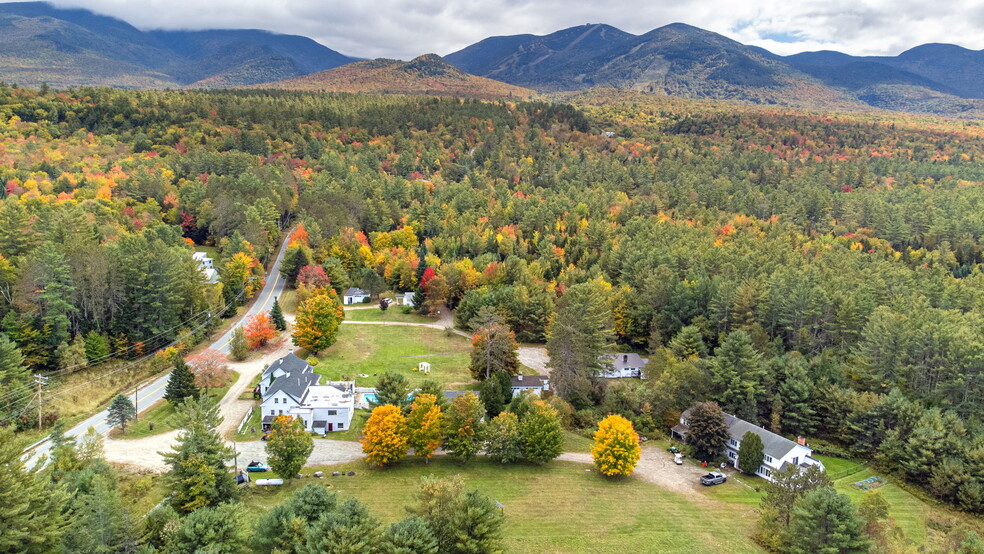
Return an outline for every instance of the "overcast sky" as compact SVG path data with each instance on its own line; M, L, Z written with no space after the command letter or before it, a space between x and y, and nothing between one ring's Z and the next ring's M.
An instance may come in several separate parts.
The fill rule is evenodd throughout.
M117 0L53 0L58 7L81 7L123 19L141 29L259 28L283 33L304 35L345 54L360 57L387 57L408 59L424 53L448 54L489 36L529 33L542 34L585 23L606 23L637 35L676 21L714 31L744 43L761 46L782 55L811 50L831 49L857 55L894 55L919 44L944 41L975 49L984 49L984 3L980 0L785 0L606 0Z

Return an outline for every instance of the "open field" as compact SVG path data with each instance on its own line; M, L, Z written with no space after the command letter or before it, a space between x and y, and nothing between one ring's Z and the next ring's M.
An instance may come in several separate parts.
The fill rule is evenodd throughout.
M425 324L434 323L438 320L412 313L408 314L403 314L401 306L392 306L385 311L380 310L377 306L365 309L345 309L345 318L349 321L367 321L378 322L385 321L411 323L421 323Z
M330 477L323 480L304 479L278 490L251 490L244 501L256 514L279 504L294 490L310 482L328 483L343 496L353 496L366 503L372 513L387 523L401 519L421 478L429 475L440 476L461 475L468 490L477 489L504 504L507 518L504 528L506 552L756 552L762 551L748 538L754 524L754 513L746 507L713 502L669 492L638 479L610 480L603 478L589 465L554 461L545 466L509 465L503 466L480 458L465 466L444 457L438 457L427 466L416 460L409 460L385 470L369 470L361 463L315 469L326 471L356 471L355 477Z
M412 326L358 325L341 325L336 344L318 356L320 362L314 370L332 380L354 379L358 386L375 386L378 374L385 372L396 372L407 376L413 385L429 378L449 389L475 388L476 384L472 380L468 367L471 346L466 338L455 335L447 336L444 331L431 328ZM430 375L424 375L414 370L419 362L428 362L432 365ZM307 357L306 352L300 352L301 357ZM364 373L369 377L358 377Z

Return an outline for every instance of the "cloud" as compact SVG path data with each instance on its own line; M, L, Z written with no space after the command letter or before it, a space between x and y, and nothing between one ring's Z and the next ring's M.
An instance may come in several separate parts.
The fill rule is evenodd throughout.
M972 49L984 49L984 35L978 31L984 23L984 4L977 0L952 0L928 3L923 0L834 0L803 2L768 0L702 0L694 2L659 0L503 0L375 0L369 1L309 0L53 0L58 7L79 7L118 17L142 29L181 29L254 28L307 36L331 48L352 56L408 58L430 52L445 55L489 36L529 33L542 34L585 23L606 23L637 35L673 22L684 22L784 54L820 49L831 49L857 55L892 55L926 42L953 42Z

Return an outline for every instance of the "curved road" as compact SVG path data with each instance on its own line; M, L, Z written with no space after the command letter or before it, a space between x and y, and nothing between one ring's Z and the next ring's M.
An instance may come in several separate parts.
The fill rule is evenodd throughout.
M285 286L285 281L280 274L280 265L289 242L290 232L287 232L277 256L268 273L265 285L250 308L246 312L240 322L242 323L247 317L270 309L274 299L280 296ZM136 394L129 394L129 399L138 406L149 407L163 398L166 386L170 377L169 373L139 387ZM107 421L108 408L92 416L66 431L68 437L78 437L84 434L90 427L94 427L100 434L107 435L111 428ZM232 327L212 343L211 348L227 354L233 333L238 325ZM31 447L28 456L28 464L39 455L48 453L50 449L50 441L46 438Z

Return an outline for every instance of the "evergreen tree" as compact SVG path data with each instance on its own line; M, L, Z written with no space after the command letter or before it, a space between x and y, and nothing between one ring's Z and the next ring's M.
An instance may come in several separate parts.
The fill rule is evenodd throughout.
M125 435L125 425L136 417L136 410L132 400L121 394L115 397L108 410L107 422L113 426L119 426Z
M116 482L100 474L94 474L87 490L78 490L71 503L73 516L65 532L63 540L63 547L66 552L90 553L103 552L120 552L133 551L136 546L136 538L133 531L133 523L128 513L124 508Z
M502 404L504 408L507 405L511 402L513 397L512 384L512 377L510 374L503 372L497 372L494 376L499 382L499 386L502 397Z
M488 457L494 461L505 464L517 462L522 458L522 438L520 432L519 420L513 412L502 412L493 418L488 425L486 432L485 452Z
M71 302L75 288L70 269L65 257L55 244L46 241L36 249L31 257L31 265L35 270L33 285L38 292L38 301L42 320L50 329L50 345L57 345L68 341L71 318L78 310Z
M717 403L711 402L698 402L690 408L688 419L688 429L686 437L687 444L693 446L695 458L708 463L722 454L730 437L723 413Z
M198 390L195 384L194 374L184 360L180 355L175 355L175 364L165 390L164 398L176 406L181 403L187 398L197 396Z
M306 546L305 534L309 525L328 513L334 511L338 503L337 494L320 485L308 484L296 492L284 502L261 516L257 524L253 542L254 549L264 553L281 552L305 552Z
M600 367L599 356L608 348L613 335L612 313L607 302L605 284L597 281L571 286L558 303L557 309L547 329L547 349L550 359L550 381L557 394L569 402L577 409L588 408L593 404L590 397L592 387L591 378L594 371Z
M429 394L434 396L436 400L436 405L440 408L442 412L446 413L450 405L444 393L444 390L441 384L433 380L428 379L421 382L418 388L417 394Z
M313 438L305 429L303 420L282 414L274 419L271 431L264 447L268 457L270 468L279 475L286 478L290 482L298 473L307 461L314 448Z
M178 406L181 430L171 451L162 453L166 465L170 468L164 477L164 482L172 494L171 503L178 511L188 513L206 506L214 506L235 498L237 490L234 477L226 465L234 456L230 448L226 446L217 429L222 420L217 407L209 399L202 397L190 397Z
M435 554L439 552L437 539L424 519L418 516L410 516L400 521L392 524L385 531L381 545L381 552L388 554Z
M0 503L4 510L4 525L0 537L0 552L40 554L58 551L68 518L66 507L67 497L63 491L53 485L42 473L39 466L30 470L26 469L22 457L26 443L15 436L13 428L0 426Z
M60 344L56 350L55 356L58 361L58 368L63 371L76 371L83 368L88 362L86 355L85 344L81 335L77 335L71 342L64 342Z
M864 521L858 517L856 509L846 495L838 494L832 487L826 486L807 492L793 507L789 525L786 535L787 548L783 550L792 554L835 554L868 553L870 546L870 542L863 532Z
M309 525L306 534L306 543L308 552L330 552L342 554L372 554L379 551L382 539L379 521L371 515L366 507L356 499L351 498L339 505L336 510L328 513Z
M167 544L167 552L190 553L206 552L218 554L234 554L245 551L249 538L249 527L242 504L229 502L197 509L181 520L180 524Z
M761 363L761 355L754 350L750 336L741 329L729 334L715 352L715 358L711 378L717 392L717 397L722 409L752 423L758 423L758 407L757 402L765 393L764 383L765 373Z
M763 513L763 519L767 518L764 514L769 511L783 530L789 525L793 506L803 495L812 490L820 488L832 487L832 482L827 476L824 470L818 466L813 465L801 471L798 467L792 467L772 473L772 481L767 482L764 487L765 494L762 501Z
M702 334L698 327L692 325L681 328L680 330L669 343L669 347L675 356L680 360L693 360L707 356L707 348L703 340Z
M814 386L801 357L790 358L785 365L783 379L778 388L778 396L782 402L782 427L786 432L804 436L812 434L816 428L816 413L813 407Z
M29 384L31 375L24 362L24 357L15 343L9 339L7 334L0 334L0 390L6 393L0 393L0 416L4 416L21 411L28 400L28 394L14 394L11 392L21 389Z
M499 509L491 498L476 491L472 491L465 494L460 507L456 512L452 524L456 531L456 539L453 547L449 552L464 554L469 553L491 553L502 552L502 534L501 530L503 519Z
M531 410L520 420L520 431L523 455L526 460L538 464L543 464L559 456L563 450L563 432L557 412L554 408L542 400L534 402Z
M391 372L383 372L378 378L376 386L375 400L370 402L370 407L374 408L379 406L388 405L393 405L398 407L404 411L408 408L411 402L410 398L411 388L408 378L403 374ZM443 391L441 394L443 398Z
M438 553L493 553L502 551L501 538L502 518L493 500L475 491L464 494L462 477L456 476L446 479L440 479L432 477L424 478L416 494L417 504L407 510L425 520L438 541Z
M286 330L287 326L281 307L277 298L274 298L274 302L270 312L270 317L276 330L281 331Z
M738 454L738 459L739 469L746 475L755 475L759 468L764 462L764 445L760 436L752 431L748 431L743 436L740 443Z
M482 382L480 389L480 398L485 408L487 420L490 420L499 414L504 409L502 389L500 381L495 378L491 378Z

